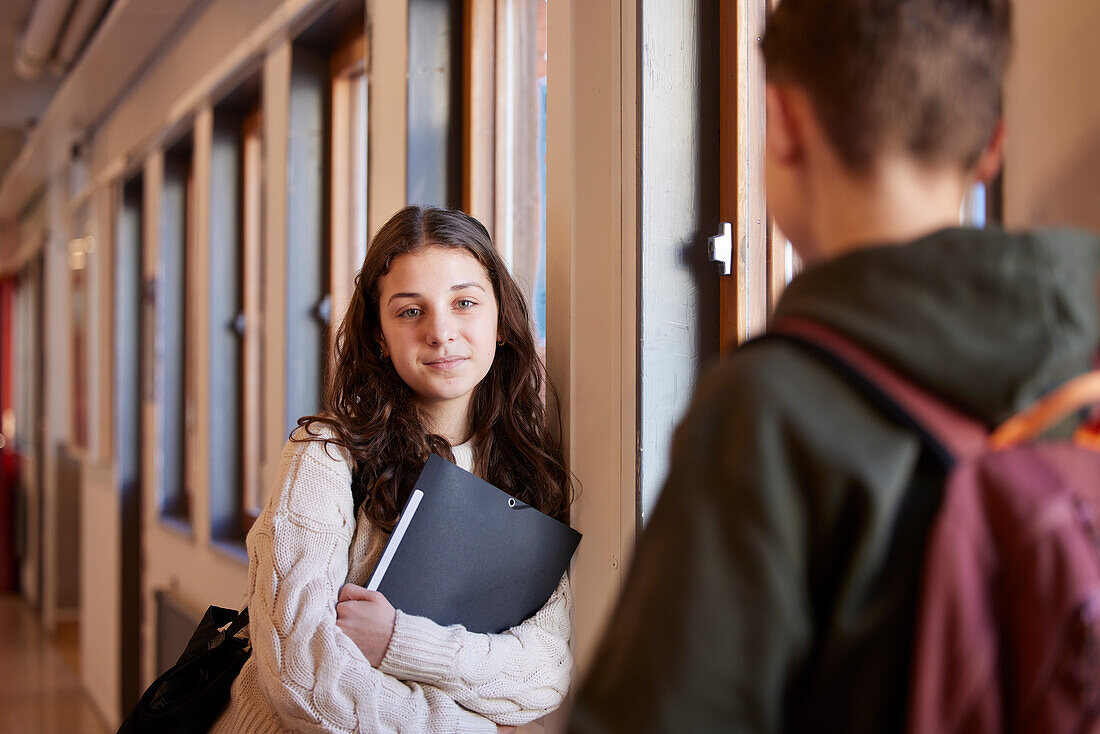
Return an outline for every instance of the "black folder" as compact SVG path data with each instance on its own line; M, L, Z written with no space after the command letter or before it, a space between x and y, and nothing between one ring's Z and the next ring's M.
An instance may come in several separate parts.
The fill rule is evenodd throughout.
M435 454L426 462L367 588L380 590L394 607L410 614L427 617L442 625L461 624L472 632L497 633L519 624L539 610L555 590L579 542L581 533L512 497L491 484Z

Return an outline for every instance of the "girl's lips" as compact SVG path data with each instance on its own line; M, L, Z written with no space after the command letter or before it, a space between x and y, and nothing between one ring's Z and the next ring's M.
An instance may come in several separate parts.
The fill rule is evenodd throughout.
M425 363L430 368L442 371L450 371L466 360L466 357L446 357L444 358Z

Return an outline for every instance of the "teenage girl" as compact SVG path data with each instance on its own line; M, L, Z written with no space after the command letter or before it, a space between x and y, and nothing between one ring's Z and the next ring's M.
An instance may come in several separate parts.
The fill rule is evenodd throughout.
M363 589L429 454L440 454L550 516L567 520L572 485L558 445L550 435L540 394L543 378L523 298L480 222L458 211L411 207L398 212L373 238L336 340L335 368L322 415L303 417L284 449L274 491L247 538L249 569L247 599L253 653L234 683L230 703L213 730L217 732L335 731L340 732L507 732L558 707L567 691L570 673L571 595L567 576L544 606L526 622L501 634L477 634L395 610L381 594Z

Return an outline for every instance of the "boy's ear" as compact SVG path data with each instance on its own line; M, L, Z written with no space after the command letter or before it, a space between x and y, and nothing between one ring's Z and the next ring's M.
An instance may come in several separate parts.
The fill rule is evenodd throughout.
M803 154L803 142L801 132L795 118L790 95L786 90L774 84L768 83L765 89L766 129L766 154L778 162L789 165L798 162Z
M975 179L984 184L989 183L997 174L1000 170L1003 160L1004 147L1006 138L1006 129L1003 119L998 119L989 141L981 154L975 167Z

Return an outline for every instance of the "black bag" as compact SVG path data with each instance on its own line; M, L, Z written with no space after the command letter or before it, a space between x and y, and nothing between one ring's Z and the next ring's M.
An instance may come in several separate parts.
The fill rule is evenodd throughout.
M175 664L156 679L142 695L137 705L121 725L118 734L135 734L140 732L177 733L207 732L228 703L232 684L251 652L250 639L236 636L248 622L248 612L210 606L192 636L185 650Z

